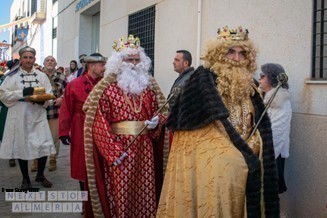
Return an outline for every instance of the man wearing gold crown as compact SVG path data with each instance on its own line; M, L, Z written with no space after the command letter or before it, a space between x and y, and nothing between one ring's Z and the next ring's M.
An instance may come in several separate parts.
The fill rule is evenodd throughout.
M44 173L47 157L56 152L48 123L46 112L46 107L51 103L47 97L52 93L52 86L47 76L42 72L34 68L35 58L36 53L35 49L28 46L26 46L19 50L20 59L20 63L11 70L7 75L0 87L0 100L8 107L8 111L6 120L6 124L3 135L3 139L0 145L0 158L7 159L18 159L19 164L23 177L23 181L21 187L25 189L31 188L31 184L28 171L28 160L38 159L38 167L35 181L41 183L41 185L47 188L52 187L52 183L45 178ZM45 91L40 95L34 95L37 89Z
M148 73L151 66L151 62L140 45L137 37L129 36L126 42L122 39L113 46L115 50L108 60L106 74L104 78L92 91L84 106L86 113L86 119L84 128L86 160L88 185L92 207L93 216L118 217L154 217L156 212L156 186L161 189L160 173L162 177L162 168L156 172L157 164L162 165L162 158L157 162L156 154L159 149L158 142L162 129L168 109L168 105L162 112L156 113L159 108L165 105L165 98L154 79Z
M256 69L256 52L252 43L248 38L248 31L242 28L230 30L226 27L218 31L219 37L208 44L208 48L203 57L204 65L199 67L194 73L186 85L177 102L173 107L167 121L167 126L175 131L158 209L157 217L279 217L278 183L274 158L274 154L270 121L266 114L252 135L254 126L258 121L264 109L263 101L253 81L253 76Z

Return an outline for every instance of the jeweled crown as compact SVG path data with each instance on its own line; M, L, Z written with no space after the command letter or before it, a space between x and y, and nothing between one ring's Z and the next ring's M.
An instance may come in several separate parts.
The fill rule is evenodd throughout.
M132 36L134 35L129 35L128 38L127 37L125 42L123 37L122 37L115 41L114 42L112 48L118 52L119 52L125 48L138 48L140 45L140 39L137 37Z
M249 33L248 29L245 29L241 27L241 26L236 29L229 29L228 26L226 26L222 28L219 28L217 32L218 34L218 39L229 39L237 41L241 41L248 40L248 33Z

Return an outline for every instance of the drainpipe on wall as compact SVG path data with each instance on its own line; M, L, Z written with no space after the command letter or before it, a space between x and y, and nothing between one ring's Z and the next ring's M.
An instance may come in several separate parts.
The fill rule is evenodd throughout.
M197 59L196 64L197 64L196 66L197 68L200 64L201 47L201 38L202 22L202 0L198 0L198 11L197 28L197 46L196 55Z

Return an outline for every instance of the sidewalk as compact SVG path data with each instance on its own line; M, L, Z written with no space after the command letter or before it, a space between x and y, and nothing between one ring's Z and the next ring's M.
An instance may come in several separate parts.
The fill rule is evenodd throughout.
M4 218L19 217L29 218L34 217L45 217L49 218L54 217L64 217L68 218L83 217L80 213L12 213L12 202L5 201L5 194L2 189L15 188L20 188L20 184L22 180L22 177L18 163L16 160L16 167L9 167L9 160L0 159L0 213L0 217ZM78 181L71 179L70 174L70 147L61 144L59 154L57 161L57 170L55 171L49 172L47 167L49 163L47 163L45 171L45 176L53 183L53 187L49 189L44 188L34 181L37 172L30 172L31 165L32 161L29 161L29 174L32 184L32 188L40 188L40 191L45 191L47 194L47 191L79 191L79 185Z

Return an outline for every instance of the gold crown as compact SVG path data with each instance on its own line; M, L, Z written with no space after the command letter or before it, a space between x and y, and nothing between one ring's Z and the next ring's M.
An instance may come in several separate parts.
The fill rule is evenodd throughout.
M228 26L226 26L222 28L219 28L217 32L218 34L218 39L229 39L237 41L241 41L248 40L248 35L249 31L247 29L243 29L241 26L236 29L228 29Z
M119 40L114 41L113 46L112 46L114 50L116 50L118 52L125 48L138 48L140 45L140 40L137 36L135 39L133 35L129 35L125 43L123 37L119 38Z

